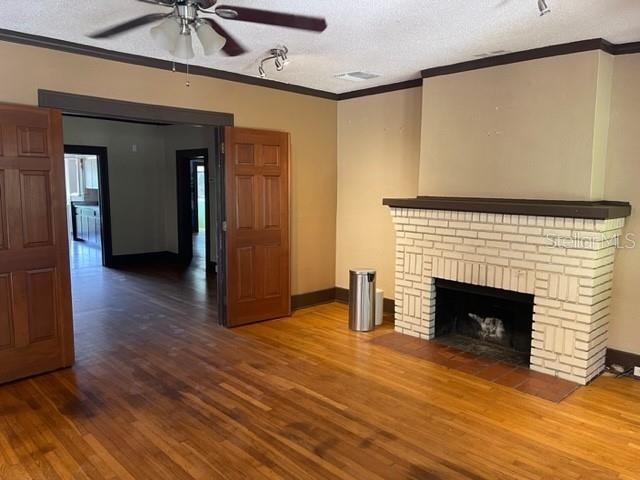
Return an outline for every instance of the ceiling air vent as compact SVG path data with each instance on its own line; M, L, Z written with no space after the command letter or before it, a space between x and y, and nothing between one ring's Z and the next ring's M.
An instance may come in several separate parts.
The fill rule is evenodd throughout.
M354 71L356 72L351 72L335 75L335 78L351 81L359 82L373 79L381 76L376 74L366 72L358 71Z

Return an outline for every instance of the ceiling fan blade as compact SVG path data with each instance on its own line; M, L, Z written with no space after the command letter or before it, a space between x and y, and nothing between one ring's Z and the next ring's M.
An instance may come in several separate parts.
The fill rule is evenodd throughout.
M247 51L237 40L222 27L218 23L211 19L207 18L202 18L202 20L206 21L217 33L225 38L226 42L222 50L226 55L231 56L237 56L246 53Z
M219 16L226 19L266 24L299 29L321 32L325 30L327 26L326 20L321 17L315 17L264 10L243 7L225 6L219 6L214 10Z
M90 38L98 39L111 37L122 33L129 30L137 28L162 19L168 16L166 13L154 13L141 16L106 29L89 35Z

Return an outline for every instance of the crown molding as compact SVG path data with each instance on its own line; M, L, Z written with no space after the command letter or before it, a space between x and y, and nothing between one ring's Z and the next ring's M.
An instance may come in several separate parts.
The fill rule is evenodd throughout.
M629 42L631 43L617 44L619 45L612 44L613 50L613 55L622 55L629 54L640 53L640 42Z
M384 93L418 87L422 86L422 78L418 78L391 84L387 84L343 93L337 95L337 100L344 100L366 96L374 95Z
M33 35L4 29L0 29L0 41L15 43L51 49L76 54L99 58L131 64L171 71L173 63L169 61L115 51L46 37ZM189 65L189 74L215 78L274 89L332 100L337 100L337 94L321 90L285 83L260 78L201 66ZM186 65L175 62L176 71L186 72Z
M489 57L442 66L425 69L421 71L421 78L427 78L503 65L550 57L571 54L588 51L600 50L613 55L640 53L640 42L620 44L614 44L601 38L597 38L561 44L554 45Z
M640 53L640 41L622 44L613 44L601 38L591 39L555 45L447 65L423 69L420 78L362 89L338 94L322 90L316 89L200 66L189 66L189 72L194 75L204 76L331 100L338 101L418 87L421 86L424 78L450 74L537 59L586 51L601 50L613 55ZM115 51L42 36L33 35L0 28L0 41L28 45L136 65L166 70L172 70L173 63L169 61ZM186 72L186 64L175 63L176 71Z

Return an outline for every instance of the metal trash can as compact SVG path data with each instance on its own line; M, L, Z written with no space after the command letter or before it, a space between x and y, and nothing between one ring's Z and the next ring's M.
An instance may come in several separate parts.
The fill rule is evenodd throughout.
M354 269L350 270L349 293L349 328L355 331L364 332L373 330L375 327L375 278L376 274L375 270L369 269Z

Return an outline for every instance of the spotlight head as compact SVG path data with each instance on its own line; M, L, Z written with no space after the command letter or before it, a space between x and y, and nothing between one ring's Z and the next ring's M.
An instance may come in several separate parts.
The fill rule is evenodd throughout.
M289 63L288 56L288 50L286 46L282 49L280 50L279 55L280 58L283 64L283 65L287 65Z
M266 77L266 73L262 65L259 65L258 68L258 75L260 78L264 78Z
M277 57L274 61L275 65L277 71L282 71L284 67L284 66L280 59L278 58Z
M541 16L551 12L551 10L548 5L546 0L538 0L538 8Z

